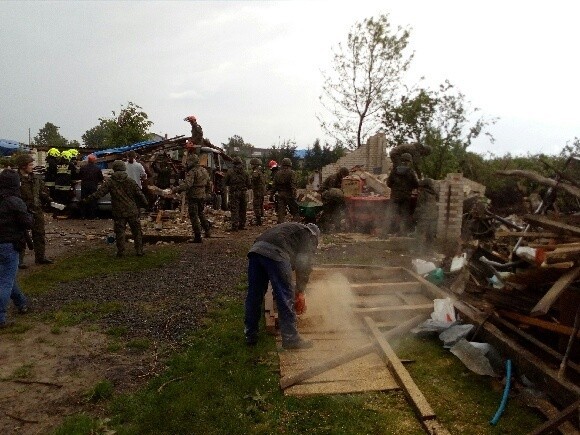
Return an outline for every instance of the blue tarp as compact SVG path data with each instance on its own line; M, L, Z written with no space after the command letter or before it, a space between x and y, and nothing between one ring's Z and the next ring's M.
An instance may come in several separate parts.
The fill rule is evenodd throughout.
M23 149L27 149L26 145L21 148L21 144L18 142L4 139L0 139L0 156L8 156L19 150Z
M156 143L163 142L158 140L150 140L146 141L139 142L132 144L114 148L110 148L102 150L96 151L93 153L97 158L106 156L106 155L118 153L124 153L128 152L132 150L137 151L143 148L146 148L151 145Z

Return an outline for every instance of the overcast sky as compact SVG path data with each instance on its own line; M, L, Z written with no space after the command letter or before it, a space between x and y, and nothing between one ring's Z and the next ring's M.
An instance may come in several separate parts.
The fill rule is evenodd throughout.
M500 118L490 131L496 138L495 145L481 139L471 149L482 154L491 151L496 154L555 153L575 137L579 137L580 65L578 50L580 39L580 2L576 1L387 1L309 1L72 2L0 2L0 79L0 138L28 142L29 128L33 138L46 122L53 122L67 139L80 141L83 133L130 101L140 105L154 123L152 131L173 136L190 134L189 126L182 118L194 113L208 138L217 146L237 134L253 146L267 148L291 138L301 148L307 148L317 138L325 139L315 115L324 111L317 100L322 91L321 70L329 69L333 46L344 40L353 23L388 12L393 24L411 28L411 49L416 52L410 77L425 76L431 85L449 79L483 115Z

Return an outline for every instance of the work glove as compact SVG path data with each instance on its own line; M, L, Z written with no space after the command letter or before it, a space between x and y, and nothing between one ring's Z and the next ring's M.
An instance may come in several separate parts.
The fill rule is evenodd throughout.
M269 202L273 203L274 201L275 203L274 195L270 195L269 198Z
M304 293L296 293L295 300L295 311L297 315L299 315L303 314L306 310L306 305Z
M164 196L168 196L172 194L171 189L167 188L168 189L164 189L163 188L162 193Z

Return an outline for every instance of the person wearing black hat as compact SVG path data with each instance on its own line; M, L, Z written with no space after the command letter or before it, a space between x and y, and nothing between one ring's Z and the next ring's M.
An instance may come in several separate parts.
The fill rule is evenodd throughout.
M6 318L6 312L9 300L12 299L21 314L28 312L27 300L17 284L16 278L19 262L19 251L25 249L25 232L33 226L33 215L27 211L27 207L20 197L20 182L18 172L9 169L0 172L0 329L10 325Z

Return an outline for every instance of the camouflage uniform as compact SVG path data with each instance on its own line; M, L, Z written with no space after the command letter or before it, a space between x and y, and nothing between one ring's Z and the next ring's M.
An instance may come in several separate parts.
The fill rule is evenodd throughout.
M243 167L241 159L238 157L234 157L234 167L227 172L224 178L224 185L229 187L229 204L231 215L232 231L245 228L247 205L247 189L251 188L250 177Z
M210 193L210 178L207 170L203 167L199 166L199 160L193 155L190 168L186 175L185 180L179 186L172 189L172 193L186 192L189 216L191 222L194 235L194 242L201 243L201 231L203 227L206 237L210 237L210 225L204 214L205 199L206 195Z
M201 126L195 121L190 121L191 125L192 137L192 142L197 145L202 145L203 143L203 130Z
M265 187L266 181L265 176L261 169L259 161L256 159L251 162L252 166L252 172L250 177L253 194L253 209L256 225L262 225L262 219L264 215L264 197L266 193L266 189Z
M393 164L393 168L399 166L402 155L406 153L411 155L412 159L412 167L417 174L418 178L422 178L422 173L420 169L420 164L423 156L427 155L431 152L431 148L429 146L418 143L409 143L396 146L391 151L389 155Z
M69 204L73 196L72 183L73 181L78 179L76 165L71 161L70 161L62 156L57 166L57 172L55 178L55 200L60 203L65 205Z
M295 221L299 221L299 207L296 201L296 178L295 173L292 169L290 159L285 158L282 162L282 168L275 173L273 180L273 185L271 195L277 194L278 198L277 205L277 213L278 223L283 223L286 219L286 213L287 207Z
M27 206L29 211L33 216L33 224L31 231L34 248L35 258L35 263L42 263L45 259L45 249L46 243L44 214L42 208L42 204L50 204L51 200L44 182L39 178L33 174L24 174L19 170L21 186L20 185L21 197ZM25 250L20 251L20 264L23 264Z
M412 205L411 198L412 191L418 187L419 183L417 176L413 169L410 167L412 163L412 157L408 154L401 156L401 163L391 171L387 179L387 186L391 188L391 200L393 217L394 229L396 233L403 235L410 230L411 224Z
M139 218L139 206L146 207L148 204L147 199L135 181L128 177L124 162L118 160L113 163L112 167L114 171L110 178L103 183L96 192L84 199L83 201L97 200L110 192L112 207L112 214L114 222L114 230L116 238L117 256L123 256L125 249L125 233L126 225L129 225L134 240L135 250L138 256L143 256L142 230Z

